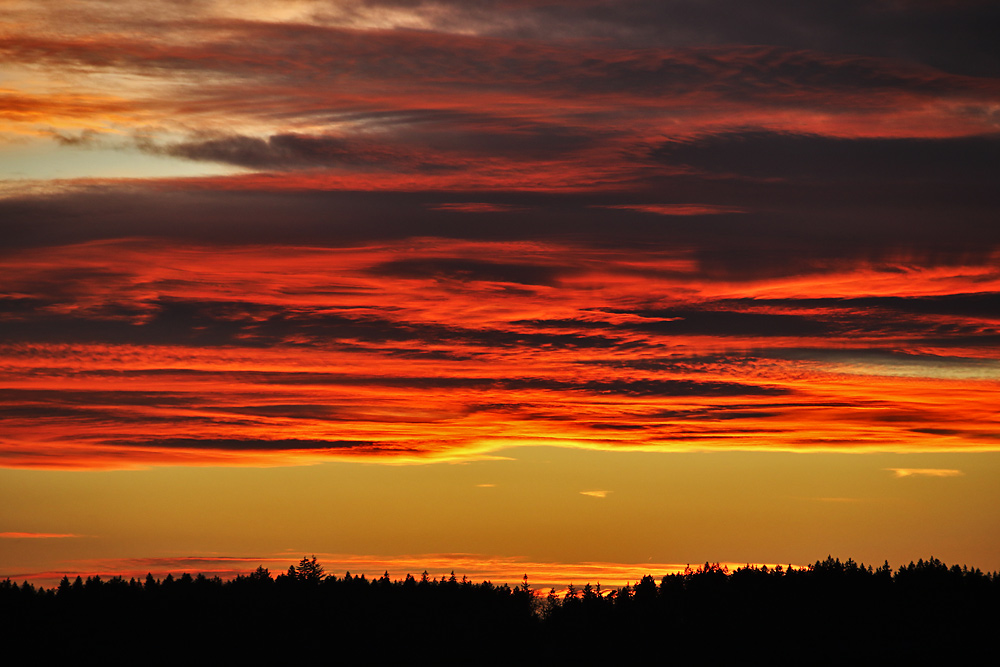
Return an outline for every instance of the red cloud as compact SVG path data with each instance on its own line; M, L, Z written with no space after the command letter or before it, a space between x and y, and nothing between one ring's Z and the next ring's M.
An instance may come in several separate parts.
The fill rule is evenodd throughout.
M48 539L73 538L82 537L81 535L73 534L49 533L27 532L0 532L0 539Z

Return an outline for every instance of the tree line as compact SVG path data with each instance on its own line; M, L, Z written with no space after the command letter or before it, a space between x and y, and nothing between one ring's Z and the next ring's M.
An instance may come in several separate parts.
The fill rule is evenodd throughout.
M54 662L87 656L106 663L166 664L239 661L248 664L281 664L298 658L320 663L382 664L428 658L439 664L591 664L646 655L656 663L723 664L749 656L766 655L771 663L844 664L859 652L897 662L955 657L991 645L1000 616L1000 574L945 564L933 558L892 569L886 562L878 568L832 558L801 568L744 567L732 571L711 563L656 579L649 574L630 585L605 590L599 584L571 585L563 593L533 591L526 576L516 587L427 574L403 578L327 575L314 555L274 577L266 567L227 581L201 574L139 579L64 577L57 587L47 588L7 580L0 582L0 628Z

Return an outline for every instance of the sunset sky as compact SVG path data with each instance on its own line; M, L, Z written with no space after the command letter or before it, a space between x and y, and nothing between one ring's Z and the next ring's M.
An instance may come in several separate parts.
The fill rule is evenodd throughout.
M691 562L806 564L829 555L894 566L924 557L1000 571L1000 7L991 0L371 0L139 0L0 0L0 575L46 583L67 574L281 571L311 553L332 572L466 574L476 580L617 584Z

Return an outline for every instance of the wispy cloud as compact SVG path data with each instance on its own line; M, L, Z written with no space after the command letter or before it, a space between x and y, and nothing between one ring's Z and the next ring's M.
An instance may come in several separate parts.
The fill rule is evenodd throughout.
M579 494L598 498L605 498L612 492L607 490L592 490L588 491L581 491Z
M1000 279L984 267L847 267L821 275L722 281L708 280L682 252L659 253L554 241L421 238L340 247L129 241L100 241L23 250L0 258L6 289L0 298L4 326L0 374L0 458L4 465L30 467L128 467L196 461L206 464L289 464L337 458L456 460L529 439L592 448L664 451L693 448L790 450L937 447L984 449L994 446L998 429L991 394L971 388L957 394L945 380L922 379L923 401L912 403L913 381L880 371L878 361L989 367L990 318ZM977 296L939 291L974 281L990 290ZM920 340L937 353L901 354L893 349ZM836 361L850 358L867 367L866 375L848 375ZM879 295L846 297L862 289ZM798 296L821 288L821 297ZM671 295L651 303L649 294Z
M0 539L46 539L69 538L74 538L83 537L82 535L74 534L51 533L29 532L0 532Z
M952 477L965 475L961 470L953 469L915 468L887 468L886 470L893 472L895 477L899 478L915 476L920 477Z
M487 213L510 212L521 210L524 207L486 202L458 202L456 203L443 203L428 205L431 210L447 211L465 213Z
M859 498L845 497L818 497L814 499L820 502L837 503L852 503L863 502L863 500Z
M526 441L605 449L997 450L1000 430L989 383L996 378L1000 292L997 172L1000 66L977 49L928 38L953 25L974 45L992 44L991 23L964 3L896 3L872 13L853 2L835 17L811 4L765 0L751 12L738 0L589 2L500 3L298 2L289 10L259 0L237 12L224 3L118 3L90 0L54 11L36 2L18 2L0 44L7 74L1 92L0 151L10 164L34 163L50 180L0 182L0 322L0 465L16 467L133 467L161 464L290 464L333 459L456 460ZM87 170L104 159L134 177L114 181ZM829 364L830 349L853 354L851 363ZM91 179L65 181L70 163ZM139 179L136 164L165 169ZM864 363L878 354L906 364Z
M744 209L736 207L706 204L636 204L632 205L606 205L601 208L628 210L667 216L693 216L744 213Z

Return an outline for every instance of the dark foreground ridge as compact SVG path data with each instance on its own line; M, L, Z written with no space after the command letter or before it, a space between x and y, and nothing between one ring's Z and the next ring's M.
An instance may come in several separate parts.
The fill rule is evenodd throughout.
M926 559L893 570L887 563L877 568L831 558L804 568L740 568L732 572L711 564L657 580L647 575L634 585L603 592L598 586L571 587L564 595L534 593L526 580L518 587L448 578L367 579L364 575L326 576L314 556L274 578L264 567L229 581L186 574L175 579L64 578L57 588L44 589L7 580L0 583L0 621L9 649L18 646L29 650L28 664L237 664L463 664L805 664L951 663L994 655L996 627L1000 627L1000 575Z

